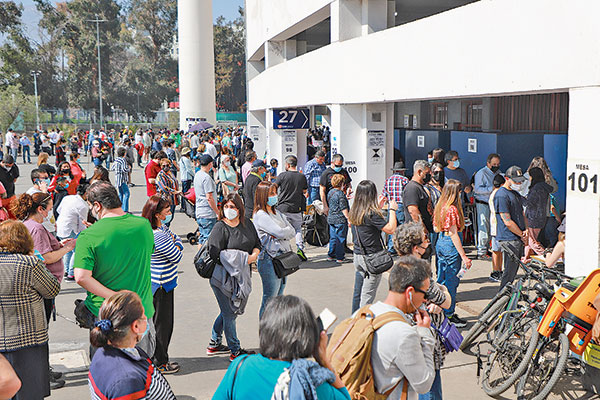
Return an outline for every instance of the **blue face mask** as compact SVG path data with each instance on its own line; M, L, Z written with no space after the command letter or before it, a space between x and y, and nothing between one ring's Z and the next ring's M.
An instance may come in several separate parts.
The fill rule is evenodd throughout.
M267 173L265 172L264 172L260 174L261 178L264 178L262 179L266 178Z
M269 196L268 199L267 203L269 206L273 206L277 204L278 200L278 196L276 195L272 196Z
M453 161L454 168L459 168L460 166L460 160L457 160Z
M173 214L169 214L169 216L168 214L163 222L163 224L170 224L170 222L171 222L173 218Z
M341 171L342 169L342 167L333 167L333 170L337 173Z
M69 185L69 183L67 183L64 187L64 189L68 189Z
M38 250L34 249L34 256L35 256L41 260L41 261L45 262L45 260L41 253Z
M143 334L142 335L140 340L141 340L147 335L149 331L149 327L150 325L148 319L146 322L146 326L147 325L145 330Z

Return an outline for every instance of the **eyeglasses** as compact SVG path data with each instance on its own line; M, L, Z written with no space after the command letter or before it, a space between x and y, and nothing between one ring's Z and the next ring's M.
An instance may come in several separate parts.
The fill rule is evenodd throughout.
M422 290L423 289L415 288L414 287L415 292L418 292L423 294L424 295L424 299L427 300L428 298L428 294L427 292Z

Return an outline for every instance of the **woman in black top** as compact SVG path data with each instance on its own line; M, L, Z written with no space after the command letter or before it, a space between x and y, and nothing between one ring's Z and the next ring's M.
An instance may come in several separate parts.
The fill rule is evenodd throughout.
M247 269L251 263L256 262L261 249L260 239L254 226L250 219L245 217L242 199L237 193L230 193L225 197L219 210L219 220L215 225L207 240L208 249L211 259L220 264L220 254L222 250L241 250L249 253ZM230 304L230 299L216 286L211 281L211 285L221 312L214 322L210 341L206 351L208 355L230 352L230 360L234 360L238 355L252 353L241 348L236 329L236 320L237 316L233 311ZM222 345L222 336L224 332L228 346Z
M38 169L48 173L48 177L51 178L56 174L56 169L52 166L48 164L49 154L45 152L41 152L38 157L37 166L38 164Z
M355 281L352 305L352 313L367 304L372 304L381 278L381 274L368 274L363 254L374 254L384 249L381 231L387 234L393 234L397 226L397 218L388 218L387 223L383 216L382 208L386 200L382 196L378 201L376 184L369 180L362 180L356 190L355 199L349 214L349 221L352 225L354 248ZM393 200L389 200L389 214L398 212L398 204Z

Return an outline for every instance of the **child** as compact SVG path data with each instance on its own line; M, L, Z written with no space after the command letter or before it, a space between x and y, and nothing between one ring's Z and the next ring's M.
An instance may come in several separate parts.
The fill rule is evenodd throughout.
M329 206L329 212L327 217L327 221L329 225L330 238L328 256L329 261L336 260L339 264L345 261L344 256L345 244L348 228L348 220L349 204L346 196L341 189L344 183L345 179L342 174L335 174L331 179L331 184L333 188L329 193L327 197L327 202Z
M274 158L273 157L270 161L270 165L271 167L268 171L269 175L270 173L270 178L271 182L275 182L277 175L278 160Z
M489 198L490 212L490 233L491 239L492 261L493 270L490 276L490 280L494 282L500 282L502 277L502 266L503 260L498 241L497 242L496 236L497 224L495 207L493 201L495 195L498 190L505 182L505 179L501 174L496 174L493 180L493 184L494 188Z

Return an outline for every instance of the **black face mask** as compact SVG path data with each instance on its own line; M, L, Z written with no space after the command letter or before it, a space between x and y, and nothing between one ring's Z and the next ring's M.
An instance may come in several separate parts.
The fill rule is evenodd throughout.
M431 173L426 173L424 177L423 176L423 181L426 185L429 181L430 182L432 176Z
M441 183L444 181L444 171L442 170L438 171L437 171L432 174L432 177L436 182Z
M425 251L421 256L422 259L430 259L432 255L432 247L430 243L425 250Z
M497 173L495 172L499 171L500 167L498 166L493 166L489 169L494 173Z
M61 170L61 173L65 175L69 174L70 172L70 170Z

